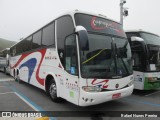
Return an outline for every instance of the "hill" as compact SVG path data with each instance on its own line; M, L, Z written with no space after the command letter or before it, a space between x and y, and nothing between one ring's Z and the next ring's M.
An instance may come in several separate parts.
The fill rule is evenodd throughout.
M0 51L6 48L8 48L15 44L16 42L15 41L11 41L0 38Z

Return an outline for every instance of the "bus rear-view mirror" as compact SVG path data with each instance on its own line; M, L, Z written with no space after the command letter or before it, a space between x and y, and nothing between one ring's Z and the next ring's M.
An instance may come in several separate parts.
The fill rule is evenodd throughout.
M135 36L131 37L131 41L134 42L132 41L143 42L145 41L143 39L139 37L133 37Z
M78 26L76 27L76 31L78 34L79 40L80 44L79 42L80 46L80 47L82 51L86 51L89 50L88 34L87 31L83 26Z

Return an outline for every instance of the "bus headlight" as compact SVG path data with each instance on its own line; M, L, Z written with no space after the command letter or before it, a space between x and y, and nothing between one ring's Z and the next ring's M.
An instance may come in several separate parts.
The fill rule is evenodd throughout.
M87 92L101 92L101 88L96 86L83 86L82 89Z

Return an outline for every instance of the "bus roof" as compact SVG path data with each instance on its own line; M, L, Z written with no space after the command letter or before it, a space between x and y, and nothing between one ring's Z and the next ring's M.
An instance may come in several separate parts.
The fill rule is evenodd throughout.
M159 36L159 35L151 32L140 29L133 29L129 30L125 30L125 32L143 32L151 34L158 36Z
M109 18L106 16L101 14L97 14L95 13L82 11L78 10L74 10L74 11L67 12L67 13L62 15L62 16L67 14L71 14L69 15L74 16L74 14L79 13L91 15L103 18L116 22L120 24L121 23L113 19Z
M75 10L72 11L69 11L60 15L53 20L43 26L30 34L22 40L22 41L33 34L40 30L41 29L54 21L59 18L66 15L70 15L70 16L74 17L75 14L78 13L92 15L98 17L99 17L113 21L119 24L121 23L117 21L107 17L107 16L101 14L97 14L83 11ZM11 48L15 46L21 42L21 41L20 41L16 43L9 48Z

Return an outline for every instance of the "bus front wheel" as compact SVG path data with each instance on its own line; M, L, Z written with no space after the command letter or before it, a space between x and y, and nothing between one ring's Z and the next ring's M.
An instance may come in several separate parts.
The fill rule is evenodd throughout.
M53 102L60 102L61 101L59 97L57 97L57 88L56 84L54 80L51 80L49 84L48 91L50 97Z

